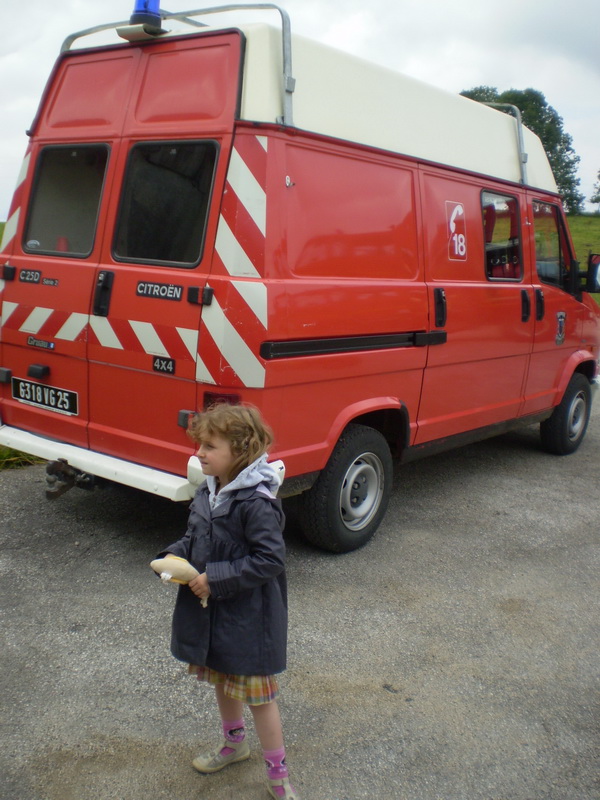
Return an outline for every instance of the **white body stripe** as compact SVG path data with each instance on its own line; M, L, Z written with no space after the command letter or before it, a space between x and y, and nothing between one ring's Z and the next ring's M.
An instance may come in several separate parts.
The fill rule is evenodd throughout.
M53 309L50 309L36 306L19 329L22 332L34 334L37 334L44 324L53 313Z
M233 148L227 176L228 181L242 204L246 209L263 235L266 236L266 194L235 148Z
M18 306L18 304L13 302L8 301L4 301L2 305L2 311L0 321L0 325L5 325L8 320L14 311Z
M154 327L151 323L132 320L128 320L135 334L146 353L150 355L162 356L168 358L170 355L157 333Z
M92 316L89 319L91 327L102 346L122 350L124 349L106 317Z
M82 332L88 323L89 315L80 313L72 313L60 329L55 335L55 338L73 342Z
M177 332L185 345L193 360L195 360L197 355L198 339L198 330L176 327Z
M198 342L199 334L198 330L179 328L176 329L189 352L192 357L196 362L196 373L195 377L196 381L213 384L217 383L210 373L198 352Z
M24 157L21 166L17 179L16 188L17 188L23 183L27 175L28 170L31 157L31 153L27 153Z
M268 145L268 138L264 136L256 136L256 138L258 142L263 148L267 153Z
M215 248L219 256L223 262L227 271L231 276L242 277L252 277L259 278L260 275L243 249L235 237L222 215L221 214L219 221L215 244Z
M213 377L206 366L206 365L198 353L196 364L196 372L195 379L197 382L208 383L216 386L217 381Z
M17 230L20 213L20 208L17 208L13 214L6 223L4 228L0 250L4 250L9 244L15 236Z
M232 281L233 284L265 328L267 328L268 320L267 293L267 288L265 284L261 282L247 281Z
M202 318L217 346L225 358L245 385L258 388L264 387L265 379L265 369L253 352L228 319L217 300L213 298L211 305L204 308Z
M0 251L5 249L15 236L17 230L20 214L20 207L18 207L6 223L3 233L2 240L0 244ZM30 162L31 154L27 153L23 159L16 183L15 192L26 178Z

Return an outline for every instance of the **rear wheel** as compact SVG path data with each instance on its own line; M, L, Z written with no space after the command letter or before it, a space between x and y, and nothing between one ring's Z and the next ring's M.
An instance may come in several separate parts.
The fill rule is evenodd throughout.
M580 373L575 373L570 380L561 402L554 410L551 416L540 424L540 434L543 448L552 454L563 455L573 453L580 445L585 435L590 415L592 398L590 384L587 378Z
M310 542L324 549L339 553L346 552L359 548L371 538L378 527L386 511L391 489L392 473L392 460L389 447L384 437L376 429L351 423L342 434L328 462L313 487L302 498L300 521L303 533Z

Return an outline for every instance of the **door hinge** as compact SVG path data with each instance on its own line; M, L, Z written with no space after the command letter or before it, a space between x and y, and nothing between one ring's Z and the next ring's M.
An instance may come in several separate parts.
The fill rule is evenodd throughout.
M192 287L188 287L187 298L188 302L194 304L207 306L211 305L214 294L213 288L207 286L201 289L200 287L190 286Z

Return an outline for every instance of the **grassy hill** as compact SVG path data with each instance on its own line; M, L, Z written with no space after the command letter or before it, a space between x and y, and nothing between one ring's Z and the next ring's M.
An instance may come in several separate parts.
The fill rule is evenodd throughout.
M582 268L586 265L589 252L600 253L600 214L589 214L587 215L578 215L568 216L568 221L577 257L581 264Z

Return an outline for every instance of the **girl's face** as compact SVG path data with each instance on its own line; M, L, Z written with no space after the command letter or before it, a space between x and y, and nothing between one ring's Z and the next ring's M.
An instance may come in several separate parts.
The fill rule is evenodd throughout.
M203 473L218 478L221 488L229 482L228 474L235 460L228 440L217 435L207 436L207 437L201 441L197 453L198 457L200 461Z

